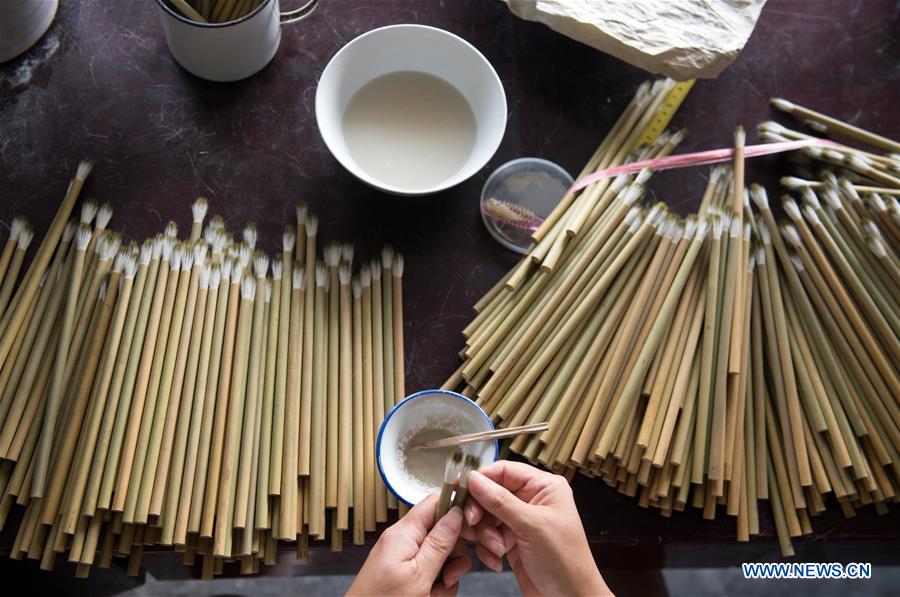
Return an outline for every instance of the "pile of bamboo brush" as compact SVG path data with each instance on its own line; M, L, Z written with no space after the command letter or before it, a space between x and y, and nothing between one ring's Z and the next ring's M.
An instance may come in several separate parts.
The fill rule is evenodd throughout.
M397 503L385 490L375 466L374 441L385 413L404 395L402 286L403 258L387 246L377 261L363 263L354 275L352 246L331 244L317 253L318 219L303 206L296 208L297 225L285 228L281 253L270 258L256 249L256 228L243 229L243 242L234 242L221 217L212 217L204 229L207 201L194 202L190 237L179 240L175 223L139 246L108 230L112 208L84 202L79 223L69 220L92 164L84 161L25 275L18 276L32 231L18 219L0 259L2 308L0 343L0 529L16 503L25 507L10 556L40 559L42 568L51 568L58 553L67 553L79 576L86 576L92 563L107 567L115 555L130 556L129 571L137 574L144 545L176 546L189 564L202 554L205 578L221 570L224 560L240 559L242 573L256 572L260 563L275 563L277 540L297 541L298 557L306 557L309 539L330 537L332 550L340 550L343 532L352 530L352 541L359 545Z
M873 503L880 513L896 498L900 472L900 215L900 144L778 99L774 105L811 121L817 130L870 145L874 150L808 148L805 154L830 166L819 182L789 178L790 189L801 188L801 203L787 195L783 200L787 221L776 221L762 186L744 187L744 130L736 131L734 168L714 167L697 215L680 218L660 204L645 209L639 202L651 172L607 178L567 196L534 234L532 247L524 259L475 305L476 317L464 330L463 364L445 385L476 399L502 427L550 420L548 431L512 441L511 450L571 478L576 471L598 478L668 515L691 504L713 519L720 504L736 521L739 541L759 533L758 500L769 499L783 554L793 554L790 538L813 532L809 519L824 510L830 492L848 517L861 505ZM669 80L643 85L580 176L625 162L670 154L682 133L664 134L648 147L638 143L673 84ZM768 140L803 138L800 134L767 122L759 132Z

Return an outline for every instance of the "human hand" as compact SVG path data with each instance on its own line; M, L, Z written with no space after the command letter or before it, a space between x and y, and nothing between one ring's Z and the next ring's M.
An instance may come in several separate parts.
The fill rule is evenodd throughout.
M457 594L459 580L469 569L472 563L460 538L462 523L462 511L454 507L432 527L439 496L432 494L412 508L404 517L383 532L348 591L347 595L428 595L449 596Z
M462 533L466 539L477 541L476 553L485 565L497 571L502 570L502 559L505 554L524 595L611 595L594 562L573 498L571 488L564 478L521 463L505 461L497 461L469 474L468 478L469 498L465 506L466 527Z

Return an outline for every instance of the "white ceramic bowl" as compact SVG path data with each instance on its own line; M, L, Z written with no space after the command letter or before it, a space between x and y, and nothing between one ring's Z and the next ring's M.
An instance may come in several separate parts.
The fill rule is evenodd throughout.
M505 130L507 115L506 95L499 77L485 57L473 46L458 36L443 30L422 25L400 24L372 30L352 40L334 55L321 75L316 93L316 116L319 130L329 150L342 165L359 179L376 188L393 194L411 196L431 194L454 186L470 177L485 165L498 148ZM403 188L387 184L367 174L351 156L343 136L343 116L348 103L359 89L377 77L400 71L416 71L434 75L452 85L465 97L473 111L476 123L476 138L473 150L467 161L456 173L437 185L420 188Z
M409 396L395 406L385 418L378 435L376 447L376 457L379 470L386 486L399 499L408 505L414 505L431 493L440 491L440 486L429 486L422 480L412 483L400 456L409 440L423 426L431 428L434 420L454 435L494 430L493 425L484 411L472 401L458 393L442 390L426 390ZM462 452L477 456L482 465L496 460L499 452L498 442L494 440L465 445L459 448ZM443 467L439 468L438 476L443 474Z

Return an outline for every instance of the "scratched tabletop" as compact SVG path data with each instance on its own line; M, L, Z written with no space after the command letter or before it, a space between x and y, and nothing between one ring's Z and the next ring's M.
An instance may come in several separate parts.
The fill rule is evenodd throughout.
M510 159L528 155L549 159L577 174L647 73L538 25L516 19L499 0L323 0L312 18L284 28L280 48L272 63L256 76L238 83L218 84L202 81L180 68L167 50L154 1L61 1L56 21L42 40L21 57L0 66L0 223L7 227L17 213L26 215L40 235L46 230L79 160L90 157L97 162L83 195L114 204L113 228L137 240L156 233L171 219L187 228L193 199L203 195L234 230L253 220L261 231L260 247L271 252L279 246L282 227L293 220L295 202L304 200L320 215L320 238L355 242L359 256L373 255L387 241L407 257L404 281L407 391L438 387L456 367L461 329L471 317L471 306L517 259L494 241L483 227L477 206L481 187L492 170ZM464 184L430 197L402 199L381 194L353 178L329 154L317 130L313 108L317 81L330 57L347 42L368 29L407 21L445 28L473 43L497 69L508 96L509 118L503 143L489 164ZM736 123L752 131L759 122L773 118L792 124L768 107L768 99L776 94L895 138L900 137L900 8L895 0L770 0L742 55L716 80L698 82L672 124L690 129L680 152L728 146ZM741 547L733 543L734 519L703 521L695 510L664 519L597 481L579 477L573 485L589 536L599 558L615 553L650 564L680 560L653 547L677 542L696 547L698 562L735 561L777 552L765 504L761 504L765 538ZM845 522L832 501L826 514L813 521L817 534L808 544L841 544L821 538L884 539L898 537L900 514L878 517L867 508ZM707 171L699 169L657 175L651 192L684 214L697 207ZM788 157L769 157L749 162L747 180L765 182L774 195L778 177L789 169ZM300 0L282 0L285 9Z

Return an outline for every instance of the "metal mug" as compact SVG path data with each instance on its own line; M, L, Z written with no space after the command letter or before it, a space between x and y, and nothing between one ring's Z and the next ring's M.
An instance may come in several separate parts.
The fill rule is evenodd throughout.
M225 23L201 23L186 18L163 0L155 0L169 49L176 60L182 67L198 77L217 82L235 81L252 76L266 66L274 56L280 43L282 24L299 22L309 16L317 6L319 0L308 0L302 7L281 13L278 0L263 0L254 10L240 18Z

